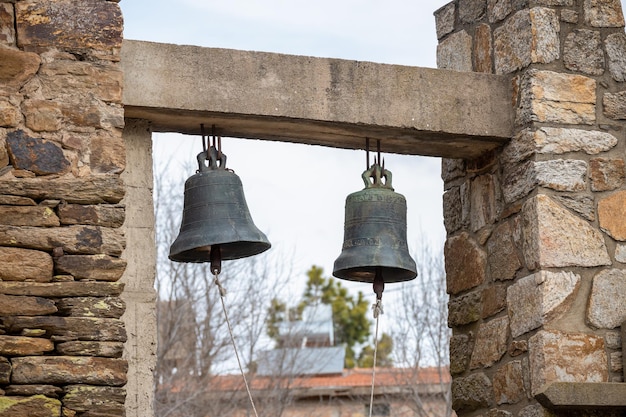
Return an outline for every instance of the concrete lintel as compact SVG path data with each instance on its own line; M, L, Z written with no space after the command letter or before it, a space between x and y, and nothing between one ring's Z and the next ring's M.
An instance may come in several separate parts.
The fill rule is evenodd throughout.
M513 129L512 87L508 77L488 74L469 73L334 59L165 44L125 40L121 55L125 81L123 99L126 117L150 120L154 131L199 134L201 122L210 130L210 126L216 124L219 135L255 139L264 139L357 149L364 149L365 137L380 139L384 152L472 159L497 148L510 139Z
M545 407L550 409L559 410L578 409L596 410L605 409L626 410L626 383L559 382L555 382L546 387L544 391L534 397Z

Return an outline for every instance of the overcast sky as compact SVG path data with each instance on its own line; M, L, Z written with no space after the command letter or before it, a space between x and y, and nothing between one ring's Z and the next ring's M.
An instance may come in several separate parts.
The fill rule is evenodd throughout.
M125 22L124 38L169 43L272 52L427 67L435 67L436 38L433 12L448 2L444 0L315 0L230 0L226 1L188 0L123 0L121 4ZM290 257L296 275L304 278L304 273L313 263L323 267L327 275L332 274L333 262L341 251L345 196L364 187L360 176L365 167L365 152L244 139L224 139L221 147L228 158L228 164L242 179L246 197L255 224L269 236L273 251ZM406 196L408 207L408 238L410 250L415 250L423 235L435 245L442 245L445 237L442 216L442 182L440 178L440 159L384 154L385 165L393 174L393 185L396 191ZM171 173L184 179L194 173L179 171L202 150L200 137L154 133L155 145L154 157L159 165L168 160Z

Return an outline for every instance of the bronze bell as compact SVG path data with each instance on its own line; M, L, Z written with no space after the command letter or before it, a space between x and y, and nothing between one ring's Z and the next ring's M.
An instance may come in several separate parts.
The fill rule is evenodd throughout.
M265 235L254 225L246 203L240 178L230 170L226 169L226 156L211 145L208 151L202 152L197 156L199 167L198 172L186 180L184 195L184 207L179 235L170 247L169 259L178 262L208 262L237 259L258 254L267 250L271 245Z
M345 215L344 240L341 253L334 263L333 276L347 280L374 283L377 294L376 285L384 286L384 283L407 281L417 277L416 263L409 254L406 236L406 200L404 196L393 191L391 173L376 163L362 173L365 189L351 194L346 198Z

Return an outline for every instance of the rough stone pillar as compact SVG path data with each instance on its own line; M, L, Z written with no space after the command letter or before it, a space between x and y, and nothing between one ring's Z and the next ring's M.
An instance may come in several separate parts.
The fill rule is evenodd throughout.
M126 268L128 255L122 256L126 243L124 232L125 207L120 203L126 192L121 177L126 165L126 152L123 138L122 73L118 64L122 38L122 17L118 2L101 0L34 0L26 1L0 0L0 416L72 417L85 415L124 416L128 363L133 361L130 355L122 356L127 335L122 316L125 306L120 295L125 285L119 281Z
M510 76L514 91L512 109L516 114L516 129L510 143L499 152L476 160L443 160L442 175L445 183L444 220L448 235L445 248L450 325L453 329L451 360L453 406L459 415L510 416L545 416L554 414L536 400L555 381L591 383L623 381L619 327L626 317L626 189L625 184L626 38L620 0L457 0L436 11L439 67L455 70L489 72Z

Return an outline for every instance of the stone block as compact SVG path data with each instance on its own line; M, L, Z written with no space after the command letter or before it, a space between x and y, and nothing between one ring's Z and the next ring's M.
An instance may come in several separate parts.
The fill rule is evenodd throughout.
M0 127L17 127L22 120L22 116L20 110L15 106L7 101L0 100ZM7 166L8 160L7 158L6 163L0 165L1 166ZM5 157L0 157L0 163L4 158ZM5 148L2 152L6 153ZM0 9L2 7L0 2ZM4 147L2 143L0 146ZM6 142L3 140L4 144Z
M520 105L517 111L517 124L523 124L535 121L542 122L549 122L569 124L592 124L595 120L596 83L594 79L579 75L558 73L550 71L529 70L525 75L520 86L521 94Z
M93 296L117 296L121 294L124 287L124 283L118 282L63 282L43 283L21 282L0 282L0 294L6 295L17 296L53 297L70 297Z
M61 403L58 399L48 398L42 395L37 395L30 397L20 397L0 396L0 417L61 417Z
M105 318L69 317L46 316L36 317L15 316L0 319L6 328L11 333L18 333L25 329L44 329L56 341L102 341L125 342L127 337L123 322L119 319Z
M452 383L451 387L452 397L452 407L457 413L461 411L470 411L491 406L494 403L493 388L491 381L484 373L476 373L463 378L455 378Z
M95 255L67 255L59 257L55 259L55 271L58 273L71 275L76 279L82 279L104 281L116 281L120 279L126 267L126 260L102 254Z
M117 2L89 0L76 4L70 0L59 0L34 4L20 2L15 5L18 46L28 50L46 50L52 48L89 55L99 58L116 60L121 47L123 22L120 8ZM72 19L67 18L67 10L72 10Z
M548 385L554 382L606 382L608 378L608 363L603 338L594 335L565 333L541 330L529 339L529 352L531 375L531 392L533 396L545 390Z
M124 415L124 404L126 396L126 391L124 388L81 385L69 385L64 388L66 394L63 399L64 406L79 412L88 412L105 415Z
M591 186L592 191L607 191L616 189L622 186L626 177L626 175L624 159L594 158L589 161Z
M624 222L624 218L626 218L626 191L619 191L601 199L598 203L598 216L601 229L617 240L622 241L626 241L626 222Z
M486 11L486 0L458 0L459 14L459 20L463 23L468 23L472 24L477 22L481 20L485 15Z
M527 340L516 340L512 341L507 350L508 354L512 357L515 357L520 355L528 351L528 344Z
M601 33L598 31L583 29L577 29L569 33L565 40L563 54L563 61L566 68L572 71L580 72L591 75L602 75L604 72L604 54L602 48Z
M496 23L504 19L513 11L512 7L511 0L487 0L487 11L488 21L491 23Z
M0 68L0 84L6 89L17 91L37 73L41 60L38 54L29 52L25 52L10 48L0 45L0 60L3 64Z
M500 317L481 324L478 331L470 362L470 369L475 369L481 367L490 367L502 358L507 350L507 337L509 325L509 321L508 317Z
M585 23L593 27L624 27L624 18L620 0L584 0L584 7L583 11Z
M468 334L461 334L453 335L450 340L450 371L452 375L462 374L467 369L473 348L473 335L471 332Z
M15 36L14 11L12 3L0 3L0 44L7 46L13 46L15 43Z
M493 284L482 290L482 318L484 319L492 316L503 310L506 306L506 286L498 284Z
M13 296L0 294L0 316L37 316L53 314L58 311L53 301L45 298L25 296Z
M61 315L75 317L90 317L113 318L120 318L125 310L125 304L123 300L118 297L71 297L60 299L56 301L56 305Z
M6 139L9 154L12 165L16 168L31 171L38 175L61 174L68 172L71 168L70 163L66 158L60 146L52 142L43 139L30 137L23 130L17 130L8 134Z
M529 269L574 266L595 266L610 265L611 261L602 234L586 222L562 207L549 197L540 194L527 201L522 207L523 235L523 246L526 263Z
M48 339L18 336L10 335L12 336L0 335L0 355L7 356L22 356L41 355L45 352L49 352L54 350L54 343Z
M437 47L437 67L441 69L445 69L463 72L468 72L472 71L472 37L465 31L463 30L450 35L439 43Z
M567 191L571 192L582 191L587 188L586 181L588 168L586 161L578 160L552 159L554 160L540 161L535 162L534 166L537 182L540 186L560 191Z
M621 91L617 93L605 93L602 100L603 106L603 112L606 117L617 120L626 120L626 91Z
M626 34L622 33L616 33L608 35L605 41L605 46L608 59L608 66L610 74L615 81L621 82L626 81Z
M92 172L102 174L102 173L119 174L124 170L126 162L125 158L126 154L123 140L121 136L111 135L107 136L99 135L94 136L91 141L91 148L90 165Z
M493 383L495 400L497 404L514 404L520 402L528 396L525 391L522 366L521 361L512 361L500 367L493 376Z
M6 395L11 396L26 396L43 395L50 398L59 398L63 393L63 389L52 385L38 384L30 384L28 385L10 385L4 388Z
M536 152L543 154L562 154L570 152L577 152L581 151L586 153L592 155L607 151L614 148L618 142L617 138L613 135L607 132L565 128L542 127L533 133Z
M445 266L447 277L447 292L450 294L457 294L461 292L475 287L484 282L486 273L486 254L470 237L468 233L461 233L460 235L451 237L447 240L444 248L445 258Z
M23 111L26 122L26 127L37 132L55 132L61 130L64 120L64 118L61 106L57 103L45 100L25 100L22 106Z
M615 254L615 260L621 263L626 263L626 244L617 244L616 247Z
M50 384L57 385L77 384L121 386L126 383L127 364L126 360L111 358L83 357L76 357L66 356L62 357L52 356L35 356L31 357L12 358L13 369L12 384Z
M518 252L513 240L513 230L510 222L505 222L498 225L487 242L487 258L490 275L493 280L509 280L514 278L516 271L522 267Z
M441 173L441 177L446 185L456 179L463 178L466 172L465 163L464 159L442 158Z
M435 17L437 39L442 39L446 35L454 31L455 13L456 6L455 2L450 2L433 13Z
M10 383L10 379L11 371L12 370L11 365L8 359L4 357L0 357L0 384L5 385Z
M58 217L53 210L48 207L42 206L0 206L0 224L16 226L31 226L44 227L59 226L60 224Z
M56 344L56 350L60 355L75 356L93 356L104 357L121 358L123 353L124 343L120 342L107 342L85 341L71 341Z
M482 24L476 27L474 35L473 56L474 68L474 72L493 73L492 55L493 49L491 31L490 26L486 24Z
M541 271L532 275L522 278L507 289L507 304L511 330L511 336L514 338L540 327L569 309L575 298L581 281L580 276L573 273L564 271L559 272Z
M477 177L472 180L470 184L470 205L471 209L470 216L471 231L477 231L487 225L493 224L499 216L501 200L499 192L500 188L496 177L490 174L486 174Z
M564 9L562 10L561 11L561 21L568 23L577 24L579 21L579 15L577 11L569 9Z
M569 209L574 211L580 215L587 220L591 221L595 221L595 203L592 197L581 195L558 195L553 197L555 198L553 199Z
M7 281L25 281L48 282L52 280L53 272L53 263L52 258L48 253L29 249L4 247L0 247L0 280Z
M462 225L462 204L460 192L460 187L453 187L445 192L443 195L443 213L444 225L447 233L452 233L460 229Z
M69 204L62 203L58 206L57 211L61 224L74 224L93 225L107 227L117 228L122 226L124 222L126 214L124 205L103 205L105 204L95 205Z
M476 291L457 297L451 299L448 304L449 309L448 320L448 327L454 327L464 325L474 322L480 319L482 315L482 295L480 291Z
M587 319L591 325L597 328L612 329L619 327L626 319L626 271L619 269L608 269L600 272L594 277L588 304L587 315Z
M494 30L494 43L495 73L500 74L507 74L526 67L532 63L549 63L559 58L560 54L559 39L560 26L556 11L547 8L537 7L519 11L511 16L498 28Z

